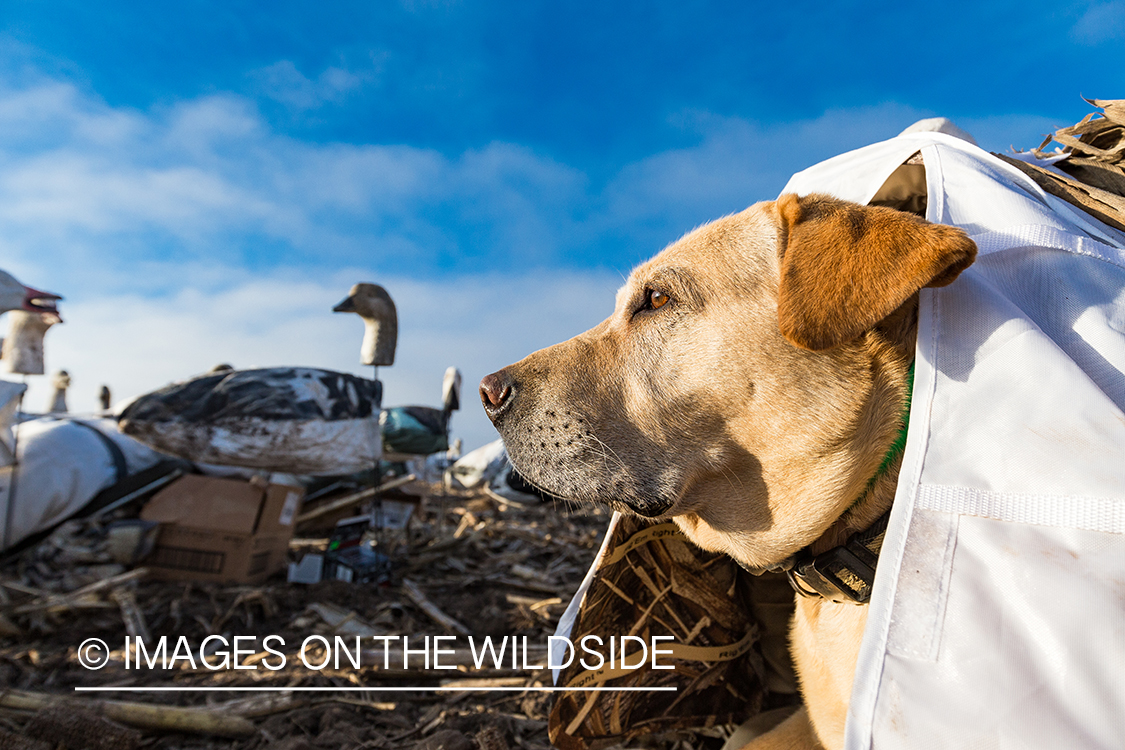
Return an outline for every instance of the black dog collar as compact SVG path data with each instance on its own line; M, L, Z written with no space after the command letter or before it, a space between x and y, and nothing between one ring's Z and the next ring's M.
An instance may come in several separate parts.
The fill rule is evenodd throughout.
M820 596L832 601L865 604L870 599L878 557L884 539L889 517L889 510L867 530L851 536L844 544L814 556L806 549L797 554L791 567L786 571L790 584L802 596Z

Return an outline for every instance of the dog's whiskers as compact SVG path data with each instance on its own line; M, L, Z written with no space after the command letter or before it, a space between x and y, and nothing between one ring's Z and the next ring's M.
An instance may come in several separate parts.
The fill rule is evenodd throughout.
M627 466L611 447L591 432L587 436L597 443L602 449L604 457L607 451L611 455L623 471L627 472ZM606 466L607 473L609 469L608 466Z
M727 467L720 464L718 468L723 475L728 478L730 485L734 488L736 481L738 487L741 489L746 489L744 484L737 474L736 474Z

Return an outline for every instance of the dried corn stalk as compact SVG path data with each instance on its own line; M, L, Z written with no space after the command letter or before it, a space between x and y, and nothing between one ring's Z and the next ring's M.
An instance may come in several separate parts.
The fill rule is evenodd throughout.
M632 670L604 667L590 671L576 660L560 674L558 685L573 687L599 686L676 687L676 692L564 692L554 705L550 718L549 738L560 750L586 750L620 742L652 732L739 723L760 712L768 685L778 685L772 658L763 659L761 633L754 604L756 579L740 569L729 557L696 549L671 523L652 525L643 520L625 517L614 528L609 547L588 590L569 640L576 644L589 634L607 641L610 636L637 635L649 644L652 636L673 636L675 640L661 643L659 648L672 650L673 657L661 656L658 663L675 665L675 670L653 670L650 665ZM777 628L783 632L792 606L792 592L783 581L781 618L764 626L774 642ZM779 681L789 687L781 702L791 699L792 673ZM592 667L597 660L586 656Z
M1040 157L1055 156L1045 150L1053 141L1069 156L1053 165L1065 175L999 154L995 154L1032 178L1043 190L1076 206L1109 226L1125 231L1125 120L1125 100L1087 100L1093 105L1102 108L1102 113L1092 113L1074 126L1061 129L1046 138L1034 153Z
M1125 100L1085 100L1094 106L1102 108L1102 113L1091 113L1074 126L1060 129L1046 138L1036 151L1036 155L1047 156L1043 151L1053 140L1063 146L1064 152L1080 158L1113 165L1120 165L1125 159Z

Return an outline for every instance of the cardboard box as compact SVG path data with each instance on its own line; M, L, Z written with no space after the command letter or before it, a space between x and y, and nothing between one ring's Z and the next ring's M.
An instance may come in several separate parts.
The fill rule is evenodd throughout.
M143 520L160 522L161 526L155 549L144 562L156 577L168 580L192 580L231 583L258 583L285 567L294 521L304 494L303 487L260 483L187 474L157 493L145 506L140 516Z

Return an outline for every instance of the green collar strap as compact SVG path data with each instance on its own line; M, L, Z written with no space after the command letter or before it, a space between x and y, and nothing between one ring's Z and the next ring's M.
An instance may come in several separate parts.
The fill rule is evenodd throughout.
M869 481L862 495L853 503L853 507L863 500L879 478L886 474L891 465L904 453L908 433L915 368L913 361L908 369L906 387L905 402L902 414L900 418L901 424L899 431L875 473Z

